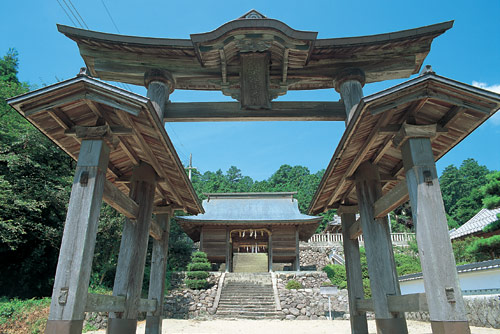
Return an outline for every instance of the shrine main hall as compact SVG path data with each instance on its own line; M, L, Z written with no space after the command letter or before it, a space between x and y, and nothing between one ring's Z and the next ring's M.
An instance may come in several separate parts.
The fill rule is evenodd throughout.
M404 312L425 310L429 312L433 333L471 333L459 284L435 162L500 109L500 95L441 76L424 62L433 40L454 26L452 21L401 31L369 36L318 39L317 32L296 30L254 10L209 32L192 34L186 39L154 38L117 35L58 25L58 30L76 43L86 66L76 77L9 99L8 103L77 162L55 278L46 334L81 334L86 311L109 313L107 334L131 334L136 332L138 315L146 312L146 334L161 334L170 220L176 210L188 215L199 215L205 212L165 129L165 122L262 121L337 121L346 123L344 132L309 207L309 216L336 209L341 218L347 278L351 333L368 333L366 311L374 312L378 333L408 333ZM401 296L386 214L409 199L411 205L426 293ZM112 296L96 295L88 292L99 215L103 199L127 218L124 224ZM286 228L290 251L280 252L277 242L280 233L269 229L269 222L245 227L226 221L227 228L216 233L221 243L238 242L239 251L253 246L244 239L252 233L257 249L264 246L264 235L273 249L271 264L280 257L293 263L294 244L309 232L314 219L302 217ZM176 90L218 91L233 98L234 102L213 102L179 103L172 100ZM290 91L330 89L340 93L340 101L272 101ZM372 297L364 298L358 238L361 233L364 239ZM406 82L365 97L362 88L369 83L411 77ZM153 245L148 296L142 299L141 293L149 236ZM146 97L116 87L101 80L146 86ZM209 230L194 228L192 222L185 230L195 239L201 235L202 249L209 246ZM218 251L213 260L230 266L231 256ZM196 219L184 217L186 223Z

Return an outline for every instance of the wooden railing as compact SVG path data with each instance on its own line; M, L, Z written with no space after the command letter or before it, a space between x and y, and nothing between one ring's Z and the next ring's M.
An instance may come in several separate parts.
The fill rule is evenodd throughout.
M314 234L308 241L308 243L340 243L344 240L341 233L326 233L324 234ZM391 233L391 239L393 244L407 244L408 241L415 240L415 233ZM358 237L358 241L361 243L365 242L362 234Z

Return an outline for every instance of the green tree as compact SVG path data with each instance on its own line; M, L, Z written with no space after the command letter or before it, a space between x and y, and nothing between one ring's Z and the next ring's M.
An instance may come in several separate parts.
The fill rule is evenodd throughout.
M489 209L493 209L499 207L500 207L500 171L497 171L487 175L488 183L480 189L484 197L482 201L485 207Z
M73 163L71 159L51 142L20 115L6 104L5 99L28 91L28 85L17 80L17 52L10 49L6 56L0 59L0 267L0 295L26 297L50 295L65 218L66 205L68 201Z
M471 218L482 206L480 187L488 182L486 175L490 174L486 166L479 165L475 159L465 159L458 170L453 164L445 168L440 179L440 184L446 211L449 219L448 223L450 227L457 227L463 224Z

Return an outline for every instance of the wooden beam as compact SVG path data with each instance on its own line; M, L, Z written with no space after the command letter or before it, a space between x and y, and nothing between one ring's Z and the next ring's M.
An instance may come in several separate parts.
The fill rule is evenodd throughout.
M362 233L362 231L360 219L359 217L350 227L349 229L349 233L350 239L357 239Z
M462 107L453 106L438 122L438 125L442 127L443 128L447 128L449 124L453 122L464 110L464 108Z
M89 127L75 126L65 131L65 135L70 136L76 137L80 137L84 134L95 135L101 135L101 136L109 134L110 135L124 136L128 136L133 135L132 129L126 127L114 125L109 126L108 124L104 126L91 126Z
M330 198L327 205L328 207L333 204L337 196L341 191L344 185L344 183L349 181L348 179L356 170L362 161L366 154L371 148L372 145L376 140L378 136L378 128L385 126L389 122L392 115L392 111L383 114L379 118L365 142L362 149L359 151L347 169L339 183L335 191Z
M139 208L138 204L129 197L122 192L107 179L104 184L104 189L103 198L105 202L124 215L130 219L136 219Z
M375 218L381 218L385 216L390 212L402 204L409 200L408 190L406 181L402 180L392 189L383 196L378 199L374 204L374 214Z
M357 205L340 205L338 209L337 210L337 215L341 216L343 214L351 214L349 213L355 214L359 212L359 209Z
M125 312L125 296L114 296L110 295L94 294L88 293L85 308L85 312ZM140 299L138 307L139 312L151 312L157 310L157 304L156 300L146 299Z
M152 218L150 227L150 231L149 233L152 238L156 240L161 240L163 236L163 229L154 218L153 220Z
M164 122L188 122L243 121L345 121L346 116L343 102L286 102L272 102L270 110L263 109L255 110L251 110L241 109L239 102L207 102L185 103L169 103L166 108Z
M166 184L173 196L175 201L180 205L184 204L181 199L174 186L172 185L164 171L164 170L150 147L146 142L142 134L137 131L133 125L133 121L130 115L121 112L117 112L118 117L126 124L130 126L133 129L135 142L140 146L144 153L149 159L149 161L156 171L158 175L164 179L164 184ZM164 199L171 201L168 197Z
M94 294L88 293L87 297L87 301L85 307L85 312L123 312L125 309L125 296L114 296L110 295Z
M425 293L416 293L414 294L401 295L393 296L391 295L387 297L389 309L390 312L429 312L426 295ZM358 299L356 302L356 311L373 312L374 310L373 303L373 299Z
M432 138L436 136L437 130L437 124L421 125L414 125L404 123L400 129L393 139L394 145L399 148L408 138Z

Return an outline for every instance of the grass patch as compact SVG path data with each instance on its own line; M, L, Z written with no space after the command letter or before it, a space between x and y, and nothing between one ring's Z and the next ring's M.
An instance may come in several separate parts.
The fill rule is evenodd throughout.
M45 326L48 315L50 304L50 298L21 300L16 298L10 300L3 297L0 300L0 333L13 334L21 333L32 334L41 334L45 331Z

